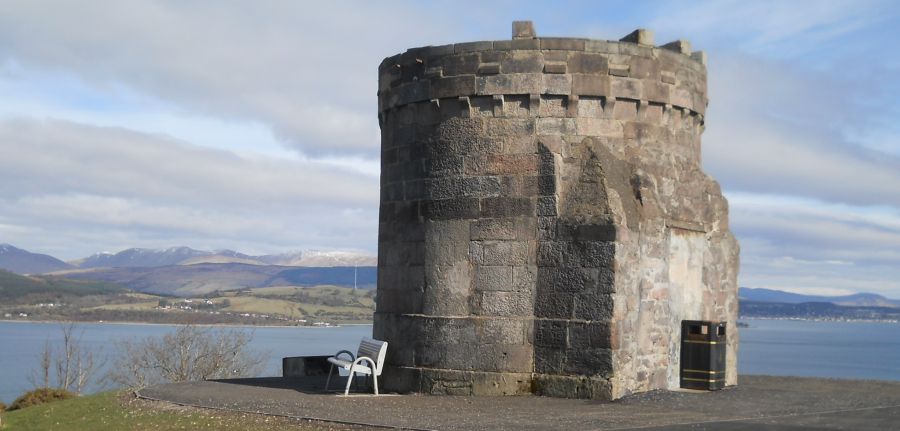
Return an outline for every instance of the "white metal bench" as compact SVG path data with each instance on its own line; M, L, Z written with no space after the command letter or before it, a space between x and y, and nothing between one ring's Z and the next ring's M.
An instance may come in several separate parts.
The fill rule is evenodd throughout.
M331 364L326 382L325 389L328 390L329 385L335 366L348 370L348 378L345 389L344 396L348 395L351 383L356 375L358 373L373 377L374 391L375 395L378 395L378 388L377 377L381 374L387 348L387 342L364 337L360 343L356 356L354 357L353 353L347 350L342 350L338 352L333 356L327 359ZM349 360L343 359L339 356L343 354L349 356Z

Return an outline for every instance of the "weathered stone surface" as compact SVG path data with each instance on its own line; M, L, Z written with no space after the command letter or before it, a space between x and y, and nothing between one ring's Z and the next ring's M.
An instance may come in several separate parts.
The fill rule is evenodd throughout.
M571 292L565 292L545 291L547 288L539 283L537 286L537 296L535 300L534 316L538 318L559 319L573 319L573 314L574 302ZM539 269L538 274L539 280L543 271ZM535 363L540 364L540 360Z
M479 266L475 268L475 276L473 282L473 288L476 290L489 291L506 291L514 289L513 280L513 268L510 266Z
M568 327L568 342L567 346L572 349L581 349L610 348L610 326L605 322L573 322Z
M540 395L547 396L565 398L581 398L605 400L612 399L613 395L612 384L608 379L603 378L559 376L544 374L538 374L534 376L534 383L535 393Z
M558 216L557 200L557 196L542 196L538 198L537 205L537 216Z
M478 220L471 223L470 239L474 241L479 240L512 240L516 239L516 232L515 219L506 218L508 219L488 219Z
M427 219L436 220L459 219L473 219L478 217L480 213L479 199L475 198L456 198L452 199L427 201L424 208L424 215Z
M611 94L611 86L610 79L606 76L601 75L579 74L575 74L572 78L572 93L582 96L607 96Z
M449 76L443 78L431 80L431 87L430 98L437 99L450 97L461 94L475 94L475 76ZM445 68L445 74L449 71Z
M514 241L493 241L484 243L484 265L524 265L528 260L528 247L524 242Z
M563 74L567 73L568 69L567 64L563 62L545 62L543 72L551 74Z
M534 202L528 198L504 197L496 197L482 199L481 216L489 218L506 217L531 216L535 216L535 209Z
M477 94L493 95L494 94L525 94L540 93L542 89L542 75L539 73L517 73L515 74L504 74L489 76L478 77L477 82Z
M599 292L575 293L574 312L574 318L577 319L591 321L606 321L612 318L613 312L613 296Z
M486 291L481 294L480 306L481 314L495 316L529 316L533 314L534 303L532 292L509 291Z
M585 52L573 52L568 59L568 73L592 74L603 75L607 73L609 64L607 56L602 54Z
M566 321L562 320L542 320L535 320L534 342L535 346L563 350L567 348L569 344L568 339L568 329Z
M661 48L666 49L680 53L690 55L691 53L691 44L686 40L680 39L675 41L667 43L661 46Z
M475 42L458 43L454 45L454 49L455 53L462 53L491 50L493 46L493 42L489 41L479 41Z
M435 200L450 199L460 197L489 197L498 196L500 192L500 183L497 177L489 176L481 177L448 177L431 180L426 187L426 198Z
M563 38L541 38L541 50L556 50L579 51L583 51L585 46L585 39Z
M482 320L476 321L476 329L479 339L489 344L493 344L498 340L504 340L505 343L510 345L521 344L526 344L527 338L529 321L508 319L509 320L499 319L492 319L488 320Z
M619 40L625 42L629 42L638 44L643 45L652 46L654 43L654 36L652 31L645 29L638 29Z
M473 156L466 159L466 174L471 175L525 175L536 172L538 159L534 154L498 154L496 155Z
M514 21L512 25L512 39L518 39L533 38L537 36L536 35L533 23L530 21Z
M543 57L540 52L532 51L515 51L503 59L502 64L502 72L506 74L516 74L521 73L528 74L541 73L544 67Z
M461 395L535 393L554 396L612 399L640 391L675 388L679 385L680 320L725 320L729 329L725 383L736 384L737 244L727 227L727 204L718 185L701 171L700 144L707 102L705 56L682 40L654 48L651 32L639 29L618 42L565 38L537 38L530 23L516 23L512 40L475 42L413 49L384 60L378 70L378 116L382 131L381 200L379 219L379 272L374 335L390 342L385 381L392 390Z
M478 66L477 73L480 75L495 75L500 73L500 64L497 62L489 62L487 63L482 63Z

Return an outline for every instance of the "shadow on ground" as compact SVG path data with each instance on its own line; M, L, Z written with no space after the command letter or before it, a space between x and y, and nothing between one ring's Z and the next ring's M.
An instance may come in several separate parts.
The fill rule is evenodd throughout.
M549 398L533 396L486 397L408 395L396 396L376 396L360 394L347 397L324 391L324 378L262 378L168 384L144 389L139 392L140 397L192 406L259 413L347 424L357 424L382 428L448 430L492 429L501 430L549 430L553 429L606 430L642 429L741 430L873 430L896 429L900 421L900 382L869 381L763 376L742 376L739 386L716 392L683 391L659 391L635 395L615 402ZM345 377L332 382L342 389Z
M342 394L345 388L347 376L333 376L326 391L327 376L311 376L309 377L296 377L292 378L274 377L229 379L211 380L214 382L229 385L239 385L260 388L291 390L310 395L325 395ZM369 393L373 392L370 382L362 377L357 377L351 385L351 393Z

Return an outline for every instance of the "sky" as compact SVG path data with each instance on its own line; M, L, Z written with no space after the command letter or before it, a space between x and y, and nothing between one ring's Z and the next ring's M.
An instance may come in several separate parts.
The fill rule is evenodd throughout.
M740 285L815 294L840 294L865 291L900 299L900 48L900 3L889 1L589 1L317 2L295 1L0 1L0 242L69 260L104 251L184 245L199 249L233 249L256 255L303 249L377 250L379 132L376 114L377 67L382 59L411 47L468 41L509 39L512 20L534 20L538 35L616 40L637 28L653 29L658 44L681 38L708 54L710 104L703 139L703 168L720 182L730 203L731 226L741 245Z

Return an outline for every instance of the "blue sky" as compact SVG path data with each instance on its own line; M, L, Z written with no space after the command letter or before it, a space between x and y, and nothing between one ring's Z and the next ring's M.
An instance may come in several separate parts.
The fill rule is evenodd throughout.
M272 2L90 1L73 2L0 2L0 241L70 260L100 251L181 245L207 249L228 248L259 254L306 248L376 250L379 135L375 112L376 68L382 58L414 46L509 37L511 20L533 19L539 35L617 39L638 27L653 29L658 44L682 38L708 53L710 101L703 147L704 169L720 181L731 205L731 225L742 245L741 285L815 293L877 292L900 299L900 49L900 6L891 1L551 2Z

